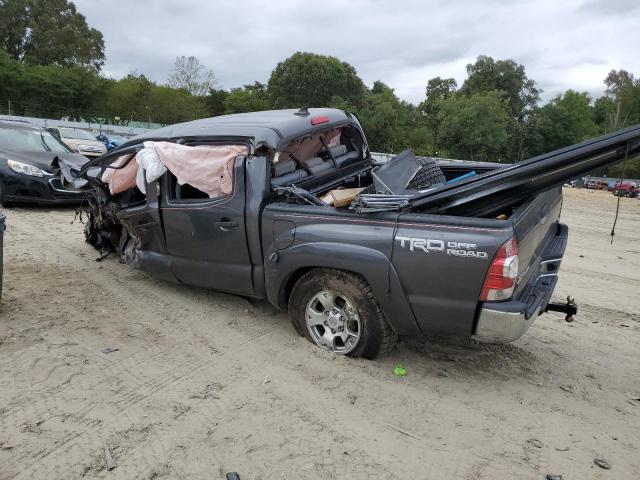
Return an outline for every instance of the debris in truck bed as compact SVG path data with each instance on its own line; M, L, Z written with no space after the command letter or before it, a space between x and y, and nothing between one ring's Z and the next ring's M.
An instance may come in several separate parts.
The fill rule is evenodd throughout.
M362 213L366 211L368 213L373 213L377 211L385 211L401 209L409 204L410 195L394 195L372 194L359 194L356 198L354 206L357 213Z
M376 192L383 194L401 194L407 190L409 184L421 168L416 158L414 153L411 149L407 149L394 157L387 163L373 169L371 173L373 179Z
M320 199L324 202L335 207L344 207L349 205L355 198L357 194L364 190L364 186L360 188L338 189L329 191L327 194L323 195Z
M302 200L306 203L311 205L322 206L329 206L324 201L308 191L294 185L283 187L276 187L275 190L280 193L285 193L291 196L296 197Z

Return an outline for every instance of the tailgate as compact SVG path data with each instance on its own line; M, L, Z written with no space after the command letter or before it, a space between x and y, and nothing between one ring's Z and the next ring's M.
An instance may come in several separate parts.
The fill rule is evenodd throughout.
M514 297L526 286L533 275L540 272L540 264L543 260L544 253L548 246L548 242L553 240L557 232L562 203L562 187L557 187L537 195L532 201L522 207L514 216L514 230L518 243L519 273Z

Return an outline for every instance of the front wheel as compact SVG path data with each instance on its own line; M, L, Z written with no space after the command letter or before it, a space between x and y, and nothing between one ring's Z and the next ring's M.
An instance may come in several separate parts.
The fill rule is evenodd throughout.
M373 358L380 352L390 350L398 338L386 321L371 288L366 281L353 273L330 269L314 269L301 277L293 288L289 302L289 314L296 330L318 346L335 353L355 357Z

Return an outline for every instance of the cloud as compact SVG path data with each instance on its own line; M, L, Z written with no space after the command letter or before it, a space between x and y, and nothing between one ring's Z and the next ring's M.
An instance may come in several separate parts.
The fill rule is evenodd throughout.
M297 51L306 51L335 56L352 64L368 85L379 79L391 86L404 99L416 103L423 99L427 80L435 76L454 76L460 85L466 76L465 65L483 53L498 59L510 58L525 65L528 74L544 91L545 100L569 88L589 91L593 95L602 94L604 77L613 68L640 73L640 57L636 51L640 38L636 25L640 19L640 2L623 0L589 1L522 0L513 2L460 0L365 0L312 2L287 0L272 2L245 0L206 2L191 0L178 2L167 0L141 1L109 0L102 2L77 0L76 4L91 25L102 31L105 37L107 58L104 73L118 78L135 70L160 83L165 82L177 55L194 55L215 71L220 87L229 88L258 81L266 82L276 64Z

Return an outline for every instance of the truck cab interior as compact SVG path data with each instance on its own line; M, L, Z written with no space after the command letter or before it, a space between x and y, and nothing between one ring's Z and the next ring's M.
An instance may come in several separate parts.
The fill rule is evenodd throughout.
M366 144L359 131L350 126L338 128L333 128L323 132L316 133L296 139L274 155L271 164L271 183L273 187L282 187L294 184L311 191L317 186L327 183L331 184L333 180L351 172L360 168L366 167L368 163L367 159Z

